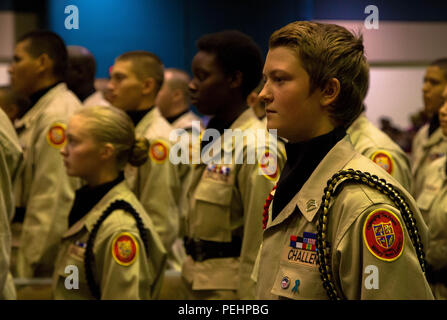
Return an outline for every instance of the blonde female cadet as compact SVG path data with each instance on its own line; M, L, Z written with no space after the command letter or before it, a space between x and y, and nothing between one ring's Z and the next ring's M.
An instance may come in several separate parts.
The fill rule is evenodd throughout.
M342 27L311 22L294 22L274 32L270 38L268 52L263 72L266 82L260 94L266 104L267 128L278 130L278 135L287 139L287 161L274 191L268 199L265 209L263 242L258 261L257 296L262 299L433 299L432 294L424 274L424 256L422 248L427 238L426 227L413 199L397 181L370 160L355 151L343 128L359 114L368 86L368 66L364 55L362 41Z
M74 114L67 127L67 144L61 152L68 176L78 176L86 181L87 185L76 191L76 197L69 216L69 230L64 234L56 263L53 279L54 299L152 299L158 296L166 260L165 250L151 220L140 203L125 183L122 170L128 161L133 165L140 165L146 161L148 153L148 142L144 139L136 139L132 120L122 111L112 107L87 107Z

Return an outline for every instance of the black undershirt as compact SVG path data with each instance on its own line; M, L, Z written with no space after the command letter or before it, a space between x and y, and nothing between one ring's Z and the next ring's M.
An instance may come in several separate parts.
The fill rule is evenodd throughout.
M127 115L130 117L136 127L138 124L146 114L154 108L154 106L152 106L147 109L141 110L132 110L126 111Z
M429 129L428 136L430 137L434 132L435 131L440 127L440 123L438 115L436 114L431 120L429 124Z
M287 160L282 173L277 184L277 188L275 193L272 210L272 221L277 216L296 194L297 194L321 161L332 148L347 134L343 127L338 127L329 133L304 142L294 143L286 143Z
M23 110L20 110L20 113L19 118L22 118L46 93L56 86L62 82L60 81L57 82L45 88L39 90L30 95L29 99L30 103L29 102L28 107Z
M124 173L120 172L119 176L114 180L94 187L90 187L87 185L77 190L76 189L75 197L73 205L69 214L69 228L78 221L88 213L109 191L115 186L124 180Z

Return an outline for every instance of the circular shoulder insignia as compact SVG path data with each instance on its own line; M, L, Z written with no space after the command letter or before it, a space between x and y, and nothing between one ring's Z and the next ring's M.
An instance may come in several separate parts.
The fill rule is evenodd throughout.
M159 140L156 140L151 143L149 150L149 155L152 160L157 163L162 163L166 160L168 156L168 152L169 148L168 147L163 141Z
M52 125L49 130L46 137L48 142L52 147L60 149L61 148L65 145L66 139L66 135L65 133L66 129L66 125L62 123L57 122Z
M381 167L387 172L390 174L392 174L394 168L392 156L388 153L384 151L377 151L371 156L371 160Z
M129 266L137 259L139 249L138 244L133 235L127 232L124 232L117 235L113 241L112 246L112 254L115 261L119 264L125 266Z
M370 213L366 219L363 229L363 235L364 241L369 251L376 257L381 260L390 262L399 258L403 251L404 245L404 234L402 226L398 217L392 212L386 209L377 209Z
M259 161L258 164L260 172L263 176L270 180L275 181L277 180L279 170L278 169L277 159L275 155L267 150L266 150L262 156L261 156Z

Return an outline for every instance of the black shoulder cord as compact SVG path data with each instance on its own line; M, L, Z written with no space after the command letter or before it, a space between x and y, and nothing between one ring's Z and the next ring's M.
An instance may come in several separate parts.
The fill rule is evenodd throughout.
M330 260L329 245L327 241L328 219L328 209L330 200L334 195L335 190L337 183L343 180L343 182L349 181L363 184L374 188L386 196L396 205L400 212L410 236L413 245L416 250L417 256L423 272L425 272L425 256L418 229L416 225L416 221L410 208L398 190L392 185L388 183L383 179L379 179L376 175L371 175L369 172L355 171L351 169L339 171L329 179L322 198L322 202L321 206L323 210L319 218L317 228L317 242L319 269L325 290L328 296L331 300L340 300L345 298L337 292L332 275L329 260Z
M93 267L94 269L94 262L95 258L93 252L93 247L96 236L99 229L101 225L105 220L113 211L118 210L123 210L131 214L135 218L138 230L139 230L142 241L144 243L146 254L149 255L149 251L147 243L148 237L147 231L144 226L143 222L141 218L135 209L127 202L123 200L117 200L112 203L109 206L102 214L95 224L89 236L87 241L85 254L84 259L84 264L87 283L92 294L95 298L99 300L101 296L100 289L94 278Z

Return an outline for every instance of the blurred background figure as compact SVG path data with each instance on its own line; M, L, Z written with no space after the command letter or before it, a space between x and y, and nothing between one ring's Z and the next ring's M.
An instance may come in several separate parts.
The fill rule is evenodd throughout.
M9 271L11 259L11 249L12 239L10 225L12 219L15 211L14 192L14 187L21 169L23 158L22 149L15 130L7 116L1 109L0 111L0 299L16 299L16 292L12 277Z
M436 299L447 300L447 294L447 215L447 170L446 155L435 160L427 166L426 174L417 203L429 228L429 239L428 248L426 248L426 260L428 265L426 274L434 295ZM444 137L447 137L447 85L443 93L444 103L439 110L440 127Z
M9 66L12 88L17 94L27 97L31 102L14 124L24 151L24 169L20 177L15 191L16 211L13 222L22 227L15 269L17 277L26 278L51 276L58 245L62 235L68 227L68 212L71 206L75 190L79 184L79 180L69 178L66 174L59 151L66 142L65 130L68 119L81 105L79 100L64 84L68 61L65 43L57 34L49 31L35 31L26 34L19 39L15 47L13 63Z
M446 153L447 149L447 138L443 136L439 123L438 112L443 103L442 93L447 84L447 58L443 58L434 61L427 67L422 88L424 104L424 111L430 123L425 124L416 134L412 144L412 170L413 176L412 193L415 198L419 196L425 174L425 170L429 164Z
M188 85L190 81L189 75L180 69L170 68L164 70L164 81L162 86L156 97L155 104L159 109L164 118L175 128L179 128L191 131L193 121L200 121L200 118L190 110L190 102Z
M28 108L30 102L26 97L22 97L11 89L11 87L0 87L0 106L6 114L12 123L18 118L20 117L22 112Z
M68 67L66 80L68 88L73 91L83 104L85 106L106 106L111 104L103 97L102 91L95 89L96 62L94 56L87 48L80 46L67 46L68 56Z
M259 94L263 88L264 86L264 82L262 79L261 81L257 87L248 95L247 100L247 105L252 108L256 116L262 121L266 123L266 121L265 102L261 99L260 100Z
M163 83L164 76L163 64L159 57L149 51L133 51L124 53L115 59L115 63L111 69L110 80L107 87L111 92L111 99L112 105L126 112L132 120L136 128L136 135L147 138L150 144L149 152L150 158L144 165L138 167L127 165L125 169L125 176L127 181L153 222L156 230L159 234L168 252L178 235L179 225L179 211L178 204L181 189L178 169L169 159L169 153L171 146L169 136L173 128L163 117L155 106L155 99Z

